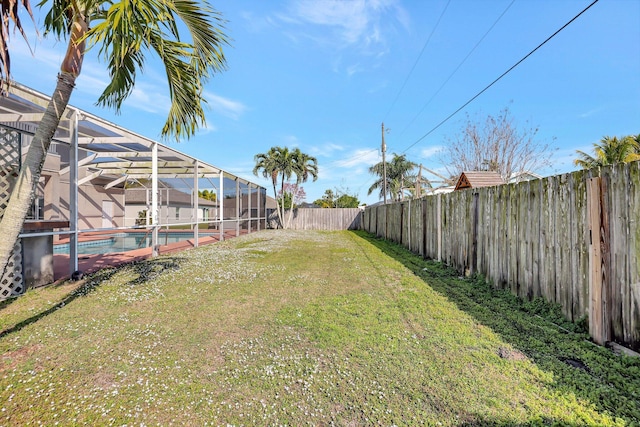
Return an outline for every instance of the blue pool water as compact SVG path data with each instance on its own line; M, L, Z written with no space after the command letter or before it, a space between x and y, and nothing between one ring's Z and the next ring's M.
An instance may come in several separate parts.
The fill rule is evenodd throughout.
M140 232L133 233L120 233L108 236L100 240L78 243L78 254L101 254L128 251L147 247L151 246L152 233ZM193 232L173 232L171 233L160 233L158 237L158 243L161 245L177 242L189 239L193 239ZM54 254L69 254L69 244L54 245ZM211 234L198 233L201 238Z

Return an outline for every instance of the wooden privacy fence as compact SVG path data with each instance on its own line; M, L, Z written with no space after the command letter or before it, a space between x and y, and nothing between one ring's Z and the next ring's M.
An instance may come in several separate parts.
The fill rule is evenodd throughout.
M293 210L293 215L288 228L296 230L337 230L360 229L361 225L362 210L358 208L297 208ZM273 224L277 224L277 213L274 212L269 215L269 222ZM286 210L283 221L287 224L289 220L290 211Z
M521 183L453 192L410 201L367 208L363 217L363 228L377 236L397 242L427 258L440 260L466 273L480 272L496 287L510 290L518 296L529 299L539 297L560 304L565 315L574 322L588 315L590 334L600 345L612 340L640 351L640 161L588 171L580 171Z

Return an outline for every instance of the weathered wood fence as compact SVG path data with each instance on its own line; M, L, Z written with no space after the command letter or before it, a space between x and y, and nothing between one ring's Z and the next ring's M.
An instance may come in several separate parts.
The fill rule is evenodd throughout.
M382 237L397 242L427 258L441 260L467 273L480 272L497 288L505 288L524 298L541 297L561 305L565 315L574 322L588 315L590 333L596 342L616 341L640 351L640 161L589 171L581 171L515 184L453 192L410 201L367 208L363 217L363 229Z
M289 228L296 230L336 230L361 229L362 210L358 208L297 208L293 210L293 214ZM273 224L277 224L277 212L269 213L269 222ZM289 219L290 211L287 210L284 217L285 224Z

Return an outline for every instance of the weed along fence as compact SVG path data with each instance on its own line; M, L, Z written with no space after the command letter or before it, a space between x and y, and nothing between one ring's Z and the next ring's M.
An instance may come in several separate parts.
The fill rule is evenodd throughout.
M358 208L296 208L291 212L287 210L284 216L284 223L288 224L288 228L296 230L336 230L361 229L362 210ZM278 224L277 214L275 211L269 215L269 222L272 224ZM290 215L292 214L290 223L289 224Z
M399 243L424 257L440 260L468 274L476 272L482 274L497 288L509 289L518 296L529 299L539 297L560 304L566 317L574 321L588 317L590 334L600 345L612 340L640 351L640 161L589 171L581 171L515 184L467 190L427 197L417 200L366 208L363 218L363 228L376 235Z

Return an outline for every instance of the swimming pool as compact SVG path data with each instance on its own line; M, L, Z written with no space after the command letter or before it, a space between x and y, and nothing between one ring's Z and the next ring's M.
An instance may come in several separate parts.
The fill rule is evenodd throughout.
M140 232L135 232L131 233L120 233L107 236L103 239L78 243L78 254L99 254L121 252L144 248L151 246L152 233ZM163 245L182 241L193 238L193 232L172 232L168 233L159 233L158 240L158 244ZM69 254L69 243L54 245L53 254ZM212 235L200 232L198 236L203 237Z

